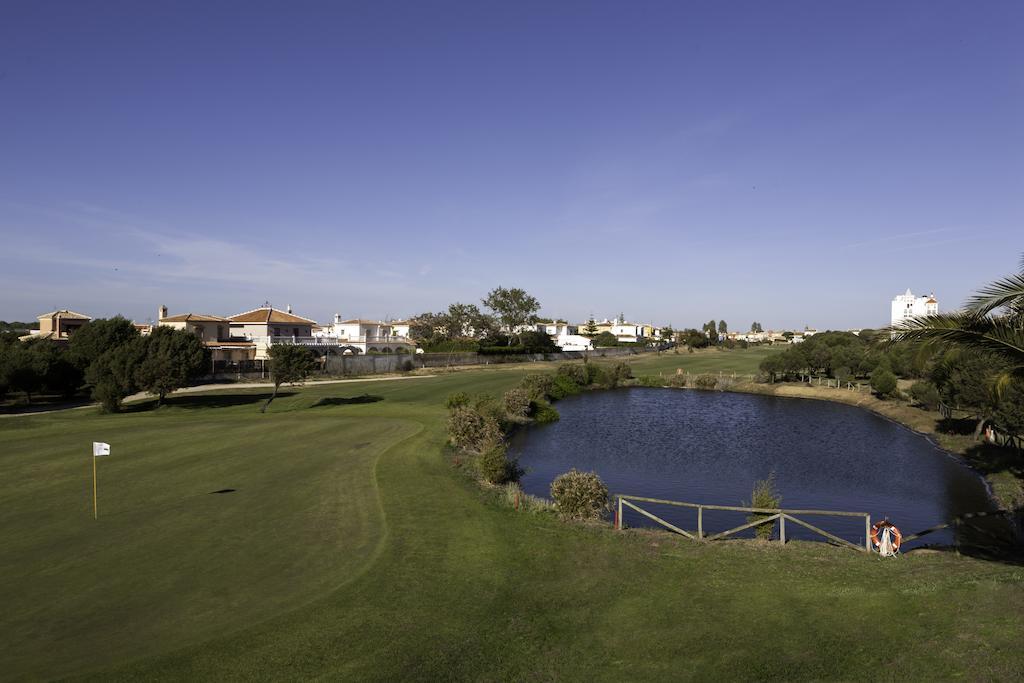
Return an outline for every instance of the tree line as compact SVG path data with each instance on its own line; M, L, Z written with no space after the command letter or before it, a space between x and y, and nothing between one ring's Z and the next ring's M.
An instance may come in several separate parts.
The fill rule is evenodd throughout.
M22 392L29 403L41 393L71 398L85 391L107 411L119 411L124 397L145 390L156 395L158 405L171 393L204 373L209 363L208 352L196 336L188 332L167 327L156 327L150 335L142 336L132 322L120 316L92 321L75 332L67 343L46 339L19 340L16 335L0 334L0 399L12 392Z
M426 352L438 352L553 353L559 350L546 334L522 328L539 322L540 302L524 290L499 286L492 290L480 301L486 312L476 305L457 302L449 305L444 311L420 313L410 319L410 334Z

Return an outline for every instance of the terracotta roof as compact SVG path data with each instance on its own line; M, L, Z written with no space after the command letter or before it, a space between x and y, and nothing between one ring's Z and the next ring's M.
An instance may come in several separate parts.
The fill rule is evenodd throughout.
M236 315L229 318L230 322L249 323L287 323L316 324L316 321L272 308L264 307L259 308Z
M179 322L218 322L227 323L231 320L222 317L204 314L187 313L189 314L182 314L160 318L160 323Z
M937 301L933 298L931 297L924 303L929 304L937 304Z
M384 323L380 321L371 320L365 319L349 319L341 321L341 324L358 324L389 325L395 323Z
M37 319L57 317L63 319L68 319L91 320L91 317L86 315L65 309L61 309L48 313L37 316Z

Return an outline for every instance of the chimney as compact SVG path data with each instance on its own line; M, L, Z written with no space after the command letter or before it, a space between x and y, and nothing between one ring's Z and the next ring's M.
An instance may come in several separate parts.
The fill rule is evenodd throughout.
M157 325L161 319L168 317L168 309L166 305L162 305L158 308Z
M287 307L287 313L291 314L292 312L292 308L290 304L288 304Z
M334 318L334 323L336 324L340 324L341 320L341 318L340 313L335 313Z

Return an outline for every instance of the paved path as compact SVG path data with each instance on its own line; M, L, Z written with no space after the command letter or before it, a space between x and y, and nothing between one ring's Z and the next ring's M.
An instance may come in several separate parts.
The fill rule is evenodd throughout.
M174 395L243 388L274 388L274 383L250 383L240 382L229 384L213 384L199 385L182 388L175 391ZM308 381L304 386L315 386L333 384L411 380L434 377L437 375L410 375L408 376L391 376L367 378ZM16 417L47 414L93 407L97 404L87 404L56 409L16 413L6 413L0 414L0 418ZM146 392L140 392L124 399L125 403L153 398L154 396Z

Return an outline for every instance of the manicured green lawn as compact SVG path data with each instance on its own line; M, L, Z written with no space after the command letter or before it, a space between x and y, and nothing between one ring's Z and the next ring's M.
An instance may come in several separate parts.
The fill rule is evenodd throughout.
M717 374L721 372L725 374L737 373L742 375L757 374L759 366L762 360L772 354L780 352L785 347L756 346L748 349L723 350L713 349L701 349L689 354L684 347L677 353L670 351L659 354L647 354L636 360L631 361L635 374L675 374L677 367L692 374Z
M88 411L0 420L0 628L5 637L0 662L5 678L89 675L98 678L436 680L440 679L529 680L726 678L740 680L816 678L1012 679L1023 667L1024 568L931 552L889 562L820 544L793 543L783 548L739 542L700 545L665 535L575 527L495 505L452 469L443 455L444 396L455 391L499 393L519 380L524 368L504 367L398 382L311 386L277 400L265 416L258 413L255 390L178 397L161 410L102 417ZM90 445L93 440L109 441L114 454L100 461L101 518L92 521ZM319 398L377 395L378 401L311 408ZM660 367L656 357L635 362Z

